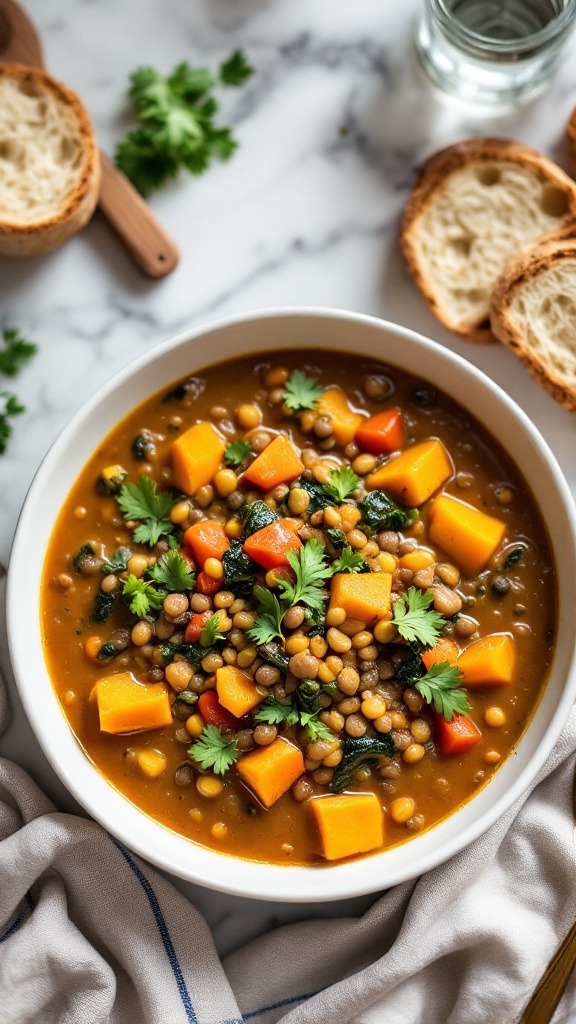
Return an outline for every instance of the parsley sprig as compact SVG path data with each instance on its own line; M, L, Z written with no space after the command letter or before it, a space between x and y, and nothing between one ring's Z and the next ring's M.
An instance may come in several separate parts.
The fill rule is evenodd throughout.
M247 442L240 440L236 440L229 443L226 447L224 455L225 461L230 465L235 466L240 465L251 450L251 445Z
M367 568L365 560L347 544L337 559L332 564L332 569L333 573L342 573L346 572L353 573L357 573L363 571Z
M188 563L179 551L173 549L167 551L148 571L148 575L157 583L170 592L185 592L193 589L195 580L195 573L189 569Z
M0 348L0 373L10 377L16 376L37 352L37 345L26 340L16 328L3 328L2 333L3 344Z
M247 635L258 644L264 644L277 638L284 642L284 637L281 631L282 621L289 607L281 605L275 594L257 585L254 589L254 595L259 602L258 615L252 627L247 631Z
M433 704L435 710L439 713L449 722L455 712L467 715L471 707L467 699L466 691L461 686L462 674L456 666L451 665L447 662L440 662L432 665L430 669L421 678L414 682L414 686L428 704Z
M198 740L186 751L200 767L206 770L212 769L215 774L224 775L238 759L239 753L236 738L231 739L225 735L214 725L207 725L203 730Z
M294 411L306 409L314 409L323 390L316 378L310 377L302 371L296 369L291 374L285 385L284 392L284 402L287 407Z
M287 551L286 556L296 576L295 582L284 580L279 580L279 587L283 593L283 599L287 600L290 606L297 603L301 603L314 610L320 611L326 598L322 588L326 580L333 575L333 568L325 562L325 550L314 537L304 545L298 552Z
M200 634L199 640L202 647L207 648L212 646L216 641L225 639L225 635L220 630L220 617L216 612L207 621Z
M12 424L8 421L16 416L21 414L25 411L25 407L20 403L15 394L2 391L0 394L0 454L4 453L7 447L7 443L12 433Z
M335 469L330 472L327 482L322 486L325 492L339 503L341 503L354 492L360 481L358 477L348 465L340 469Z
M156 544L160 536L173 533L175 526L167 517L174 503L172 495L168 492L156 493L156 484L148 475L142 475L136 483L124 484L121 488L117 500L126 520L137 520L139 524L132 537L136 543L147 543L152 547Z
M401 637L409 643L418 643L426 647L430 647L434 645L445 622L443 615L430 607L434 598L432 589L423 591L411 586L393 605L393 620Z
M129 574L124 584L122 594L128 599L130 611L140 618L146 617L152 609L157 610L161 608L166 594L156 590L151 582L147 582L141 578L137 578L134 574Z
M318 712L311 712L299 710L291 701L285 702L277 700L273 697L268 697L260 706L255 715L255 720L277 725L285 724L290 727L298 725L306 729L308 735L311 740L324 739L330 740L334 738L334 734L326 724L319 719Z

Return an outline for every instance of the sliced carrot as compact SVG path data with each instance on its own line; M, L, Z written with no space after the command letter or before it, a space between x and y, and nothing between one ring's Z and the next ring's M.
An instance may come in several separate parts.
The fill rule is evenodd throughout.
M442 753L446 755L455 755L464 753L473 748L479 741L482 735L477 726L467 717L454 711L452 719L449 723L441 714L435 714L438 744Z
M195 587L196 591L207 596L210 596L216 593L222 587L222 579L216 579L211 577L205 572L200 572L196 578Z
M133 677L130 672L123 672L101 678L93 687L90 697L97 702L100 728L103 732L117 734L159 728L172 724L172 719L168 691L162 683L152 684L143 684Z
M458 647L454 640L448 637L440 637L434 646L422 654L422 660L427 670L428 670L435 664L444 662L455 666L458 658Z
M190 549L197 566L202 571L206 561L210 557L221 560L222 556L229 547L230 543L223 526L213 520L205 520L194 524L187 529L184 535L183 542L186 549Z
M259 692L253 679L234 665L226 665L216 670L216 683L218 698L221 705L238 718L240 718L264 700L264 695Z
M208 690L201 694L198 700L198 710L207 724L213 725L222 730L229 731L233 731L239 727L239 720L229 711L220 704L216 693L212 690Z
M403 420L401 410L397 408L390 408L378 413L363 423L356 432L355 439L360 448L371 454L378 455L395 451L400 448L403 437Z
M211 617L213 613L209 610L204 612L194 614L187 625L184 638L186 643L193 643L198 641L203 630L207 622Z
M330 419L334 438L339 446L343 447L352 441L357 431L364 422L366 417L351 408L343 391L337 387L332 387L325 390L320 396L317 403L317 410L320 416L325 416Z
M238 761L237 766L238 773L246 784L254 791L264 806L269 808L284 794L303 773L305 769L302 751L291 743L279 737L269 745L254 749Z
M301 475L305 468L296 449L288 437L278 434L254 461L243 474L242 481L247 481L257 486L263 490L269 490L283 483L288 484Z
M245 553L266 570L289 566L287 551L298 551L302 546L302 542L293 529L291 520L281 519L267 526L248 537L243 546Z
M173 442L170 449L173 471L173 485L185 493L191 495L212 480L220 465L225 449L225 443L212 425L206 421L192 426Z
M367 852L381 846L383 842L383 821L382 808L374 793L346 793L335 796L323 796L310 799L308 806L318 831L323 855L328 860L336 860Z

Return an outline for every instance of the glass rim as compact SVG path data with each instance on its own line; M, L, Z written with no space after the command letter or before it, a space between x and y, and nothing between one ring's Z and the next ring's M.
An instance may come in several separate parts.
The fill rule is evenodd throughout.
M576 0L567 0L563 9L546 25L541 29L526 36L510 39L499 39L481 34L470 28L457 17L447 5L446 0L428 0L430 7L440 15L445 25L458 35L461 42L467 43L481 50L489 50L504 53L522 51L540 47L553 40L565 30L576 17Z

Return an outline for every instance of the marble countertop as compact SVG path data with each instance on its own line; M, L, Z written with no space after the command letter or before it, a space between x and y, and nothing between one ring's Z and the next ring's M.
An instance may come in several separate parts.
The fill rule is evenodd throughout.
M110 153L131 122L125 96L128 73L141 63L167 71L182 60L215 66L241 46L258 72L243 88L224 95L222 121L233 125L241 146L229 163L217 164L201 179L182 178L153 195L151 206L181 249L181 263L165 281L151 282L138 273L101 216L56 253L24 261L0 260L0 323L16 325L39 345L39 354L17 381L17 392L27 408L0 463L0 563L6 565L18 514L30 482L48 447L74 412L114 372L157 343L187 328L227 314L270 306L312 305L342 307L393 320L433 337L478 365L520 404L550 443L576 495L575 420L535 383L507 349L469 345L448 335L427 311L406 274L397 246L398 218L418 162L435 149L472 133L514 136L566 164L562 131L576 99L576 59L567 60L550 90L535 103L504 118L488 120L461 113L428 92L417 75L412 54L412 32L420 0L363 0L362 4L317 0L197 0L193 5L176 0L139 4L131 0L28 0L27 9L43 39L47 68L81 94L92 116L101 145ZM374 897L322 905L266 904L218 894L175 880L206 916L222 953L274 925L311 916L356 914L371 903ZM7 661L5 638L0 636L0 662L11 691L13 721L0 742L0 753L24 766L61 809L79 811L43 757L18 702Z

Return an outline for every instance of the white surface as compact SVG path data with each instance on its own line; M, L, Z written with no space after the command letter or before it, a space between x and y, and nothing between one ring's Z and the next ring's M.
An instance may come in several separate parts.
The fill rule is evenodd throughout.
M242 45L259 71L242 90L225 93L223 118L234 124L241 147L228 164L216 165L203 179L183 179L152 197L153 208L182 249L181 267L164 281L153 283L139 276L100 217L56 254L24 262L0 260L0 308L3 321L16 324L41 345L41 353L16 384L29 412L17 422L14 440L0 464L0 560L5 564L22 500L40 460L66 421L113 372L158 341L215 317L262 306L303 304L339 306L393 319L441 341L481 367L516 399L548 440L576 493L575 420L536 385L510 353L498 347L474 348L447 335L426 310L406 276L396 243L398 217L417 162L439 146L473 133L511 135L563 161L563 128L576 96L575 43L553 88L532 106L498 121L477 120L450 109L424 90L412 64L410 36L417 0L363 0L362 5L322 0L200 0L193 5L174 0L136 5L128 0L37 0L27 6L43 37L47 67L80 93L92 114L102 145L111 150L129 122L124 96L128 72L143 62L168 70L181 59L214 65ZM318 907L256 903L183 885L211 923L220 949L227 950L272 925L320 913L338 915L357 912L370 898ZM0 743L0 752L24 766L63 809L74 809L73 801L50 771L13 694L14 723ZM1 644L2 667L7 670L6 646ZM31 550L30 559L41 559L44 552Z

